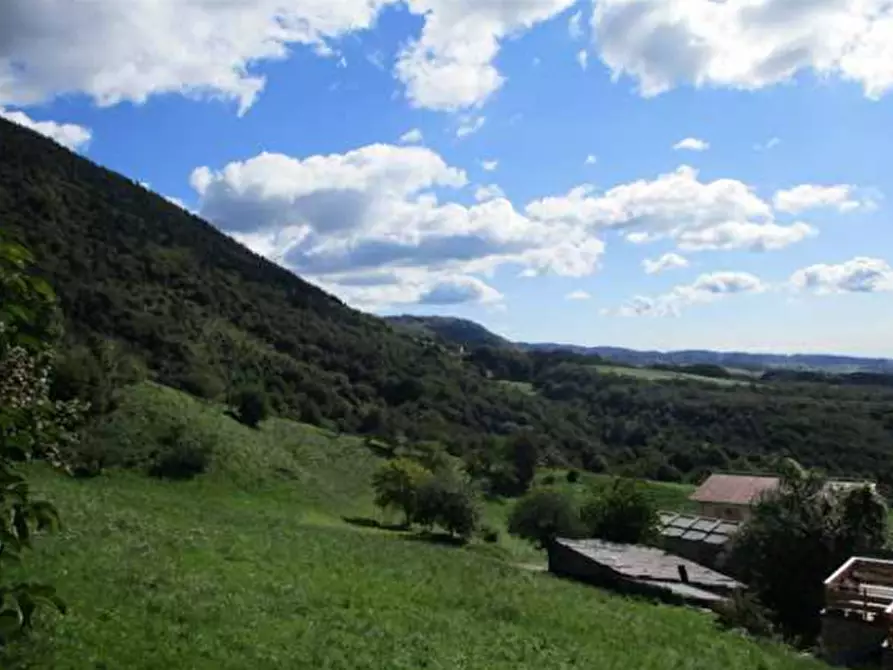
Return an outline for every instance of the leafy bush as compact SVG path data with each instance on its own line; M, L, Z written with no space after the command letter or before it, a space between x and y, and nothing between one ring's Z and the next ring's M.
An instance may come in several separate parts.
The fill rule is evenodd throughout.
M577 506L572 498L562 491L551 489L538 489L528 493L517 502L511 512L508 523L508 530L512 534L528 540L543 548L557 537L577 537L581 532Z
M269 415L268 399L262 390L254 388L244 389L238 393L235 400L236 410L236 415L239 421L245 425L254 428Z
M575 470L569 470L566 475L566 482L573 484L577 483L580 479L580 475L579 471Z
M443 472L422 482L417 491L416 498L416 506L412 519L424 527L430 528L436 525L441 527L449 533L467 541L476 529L480 513L475 493L467 481L449 472Z
M655 535L658 519L657 510L645 492L633 479L615 479L611 486L599 492L584 504L580 514L582 523L589 536L620 543L636 544L648 541Z
M156 477L175 479L190 479L206 471L210 463L212 451L211 445L200 435L191 430L186 424L173 424L159 441L160 448L153 457L149 469L149 474Z
M6 565L8 561L21 560L36 531L49 530L58 524L58 512L51 503L31 498L28 481L15 470L16 461L42 456L58 465L60 449L77 439L77 428L85 408L77 401L50 401L50 379L52 375L52 346L58 334L54 294L48 284L30 274L31 255L24 247L8 242L0 234L0 538L0 605L0 645L31 626L38 606L48 605L62 611L66 608L51 586L34 583L10 583Z
M717 623L723 628L730 630L740 630L757 637L770 638L775 636L775 630L771 618L771 614L759 601L754 595L745 591L736 591L729 599L717 605L716 610L718 616Z
M500 536L499 531L488 525L484 525L479 527L478 531L481 538L484 542L492 544L498 543Z
M384 509L397 509L403 512L405 522L408 526L414 520L418 499L418 492L423 483L432 477L431 472L413 460L405 458L401 458L384 463L373 476L373 488L375 495L375 504Z

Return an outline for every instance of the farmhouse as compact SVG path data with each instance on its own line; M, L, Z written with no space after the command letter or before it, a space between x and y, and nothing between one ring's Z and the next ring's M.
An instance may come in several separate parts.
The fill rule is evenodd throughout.
M626 593L651 596L671 603L713 607L743 585L731 578L694 562L652 547L614 543L598 540L572 540L559 538L548 546L549 571L554 574L575 579L598 586Z
M753 506L757 504L762 496L778 488L781 480L777 475L749 475L722 473L714 473L707 478L689 498L697 505L699 516L738 522L750 519ZM864 486L875 487L873 483L865 481L855 480L836 479L828 481L827 488L833 490L849 489Z
M880 656L883 670L893 670L893 561L876 558L852 557L825 580L825 606L822 615L821 651L826 660L838 664L860 664Z

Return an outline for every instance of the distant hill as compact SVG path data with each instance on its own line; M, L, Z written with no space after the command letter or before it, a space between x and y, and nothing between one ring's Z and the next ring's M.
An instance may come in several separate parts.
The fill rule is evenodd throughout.
M664 365L684 366L701 364L720 365L725 367L758 370L766 370L778 368L821 371L838 373L861 372L893 373L893 359L869 358L824 354L770 354L735 352L721 352L706 350L685 350L664 352L656 351L642 351L618 347L602 346L589 347L554 343L518 343L520 347L530 350L549 351L568 351L590 355L596 355L619 363L641 366Z
M513 346L510 341L490 331L481 325L473 321L454 317L401 315L397 316L384 317L386 321L409 332L419 335L423 335L436 339L441 339L447 343L468 346Z
M867 372L893 374L893 359L867 358L826 354L771 354L701 350L684 350L663 352L654 350L639 350L609 346L587 346L570 344L513 342L470 320L452 317L402 315L386 317L387 321L417 334L424 334L454 345L511 347L529 351L564 352L601 357L612 362L643 367L658 365L680 366L711 365L760 371L782 368L796 370L838 373Z

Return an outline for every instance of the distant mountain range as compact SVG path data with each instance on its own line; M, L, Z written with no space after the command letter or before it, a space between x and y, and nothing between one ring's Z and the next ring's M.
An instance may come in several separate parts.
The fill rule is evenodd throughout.
M466 346L502 346L541 351L567 351L580 354L598 356L614 362L635 366L712 364L732 368L767 370L778 368L822 371L839 373L864 372L893 373L893 359L870 358L825 354L771 354L701 350L662 351L644 351L612 346L586 346L557 343L531 343L513 342L490 331L478 323L460 318L434 316L412 316L404 315L385 318L391 323L448 343Z

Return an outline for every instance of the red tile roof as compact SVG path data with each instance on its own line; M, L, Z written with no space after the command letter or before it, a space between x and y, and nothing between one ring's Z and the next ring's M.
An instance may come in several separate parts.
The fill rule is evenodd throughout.
M709 503L720 503L740 505L750 505L755 503L760 495L778 487L780 481L778 477L770 476L757 476L722 474L711 474L690 497L691 501Z

